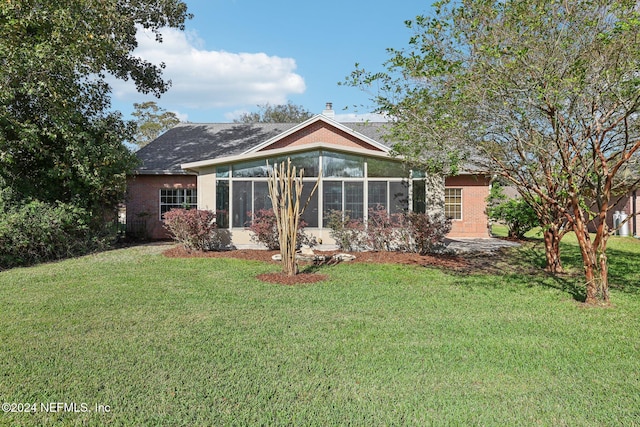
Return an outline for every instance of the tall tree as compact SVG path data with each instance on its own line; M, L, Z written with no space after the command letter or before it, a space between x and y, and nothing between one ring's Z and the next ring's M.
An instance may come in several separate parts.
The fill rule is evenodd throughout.
M312 117L312 113L305 109L301 106L293 104L290 101L286 104L272 105L268 103L259 106L259 112L245 113L239 118L233 121L237 123L300 123Z
M349 81L356 85L380 84L384 91L375 99L380 109L397 119L393 130L405 138L397 150L410 156L427 156L432 149L444 160L460 152L469 155L480 154L488 159L496 172L515 185L536 210L545 230L549 230L547 252L556 248L564 226L576 232L584 265L587 304L609 303L606 245L610 232L605 219L616 197L635 184L627 172L629 164L640 148L640 135L637 117L640 107L640 17L637 2L629 0L532 0L464 0L436 2L434 17L420 16L406 24L415 32L406 50L391 49L386 72L371 74L357 67ZM588 225L592 220L597 226L595 236L588 234Z
M186 4L179 0L166 0L159 2L148 0L66 0L62 1L18 0L0 2L0 177L16 191L12 193L24 199L37 199L47 202L61 201L92 210L97 214L112 207L123 196L125 173L135 165L135 159L122 144L134 133L134 124L124 121L120 113L110 111L110 88L106 79L109 74L124 80L132 79L140 92L159 96L169 88L170 82L162 80L162 64L152 64L133 55L138 27L150 30L161 42L163 27L183 28L188 17Z
M178 124L180 120L175 113L167 111L156 104L156 102L150 101L142 103L133 103L135 111L131 114L136 118L136 131L134 139L139 149L143 147L166 131Z

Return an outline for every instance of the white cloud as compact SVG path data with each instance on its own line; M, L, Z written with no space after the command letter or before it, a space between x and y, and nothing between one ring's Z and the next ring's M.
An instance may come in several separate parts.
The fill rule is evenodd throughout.
M155 64L165 63L166 67L163 72L163 78L172 80L172 87L162 97L162 105L170 105L174 108L197 109L204 109L226 107L253 106L266 103L277 104L286 103L290 94L302 94L306 89L304 79L295 73L296 63L294 59L271 56L264 53L233 53L222 51L209 51L202 48L204 44L195 32L183 32L172 29L163 29L163 43L157 43L153 35L142 30L138 32L138 48L135 52L136 55ZM114 98L118 101L138 101L141 97L131 82L113 81L112 85Z

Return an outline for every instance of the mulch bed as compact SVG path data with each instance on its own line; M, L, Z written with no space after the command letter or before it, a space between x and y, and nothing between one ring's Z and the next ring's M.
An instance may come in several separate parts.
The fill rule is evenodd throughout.
M424 266L444 268L457 271L468 271L472 266L470 259L457 256L448 256L422 255L414 253L392 252L357 252L352 254L357 258L350 263L380 263ZM273 263L272 256L280 251L258 250L252 250L248 249L238 250L201 252L197 251L187 251L182 246L178 245L164 251L164 255L171 258L234 258L246 260L252 260ZM266 282L287 285L314 283L324 280L329 276L323 274L303 272L294 276L289 276L282 273L268 273L259 275L258 279ZM324 255L328 258L337 253L345 253L340 251L313 251L318 255ZM301 268L310 263L300 262Z

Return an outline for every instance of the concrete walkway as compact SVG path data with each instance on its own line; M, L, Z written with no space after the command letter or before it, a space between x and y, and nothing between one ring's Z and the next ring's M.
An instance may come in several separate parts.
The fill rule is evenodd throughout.
M494 238L471 238L467 239L463 238L450 239L446 238L444 242L445 248L445 252L452 252L456 254L491 254L503 248L514 247L520 246L520 243Z

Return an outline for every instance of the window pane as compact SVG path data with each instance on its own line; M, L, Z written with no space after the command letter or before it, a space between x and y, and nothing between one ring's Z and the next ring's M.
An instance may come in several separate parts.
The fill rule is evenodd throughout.
M369 177L394 177L398 178L405 177L409 177L409 169L402 163L403 162L372 158L367 158L367 172Z
M387 209L387 181L370 181L368 184L368 209Z
M318 227L318 190L316 190L310 200L302 216L302 220L306 223L306 227ZM306 203L310 193L313 189L315 185L315 181L305 181L303 187L301 198L301 208L303 208L305 203Z
M332 181L325 181L323 184L323 213L325 218L324 222L324 226L327 227L327 222L326 218L329 213L334 210L342 211L342 182Z
M270 159L270 164L286 162L288 157L296 168L296 175L298 175L300 169L304 169L304 177L317 177L319 170L319 151L314 151L312 152L302 153L275 158L272 162Z
M229 184L228 180L218 180L216 183L216 218L217 226L221 228L229 228Z
M184 195L183 205L187 208L197 208L197 190L195 189L185 189L184 191L183 189Z
M268 177L267 161L266 159L262 159L253 161L240 163L233 165L233 177ZM272 161L269 161L270 167L272 167L273 163Z
M406 212L408 209L408 183L404 181L402 182L389 182L390 192L390 202L389 213L392 214Z
M364 202L363 191L363 182L344 182L345 201L345 205L344 209L346 214L352 219L363 219L363 213L364 211L363 206Z
M254 202L254 212L264 209L272 209L272 203L269 195L268 184L267 182L256 181L254 184L254 194L253 198Z
M413 197L413 212L420 213L426 213L426 185L424 180L413 180L412 199Z
M160 218L167 212L174 208L191 209L197 209L197 190L193 189L160 189Z
M234 181L232 183L233 200L232 204L233 210L233 216L232 227L245 227L251 219L250 215L252 196L252 190L251 192L252 182Z
M364 162L362 157L344 154L323 151L323 173L325 177L364 177Z
M219 178L228 178L229 176L229 166L217 166L216 169L216 177Z
M458 188L445 188L445 217L456 220L462 220L462 189Z

